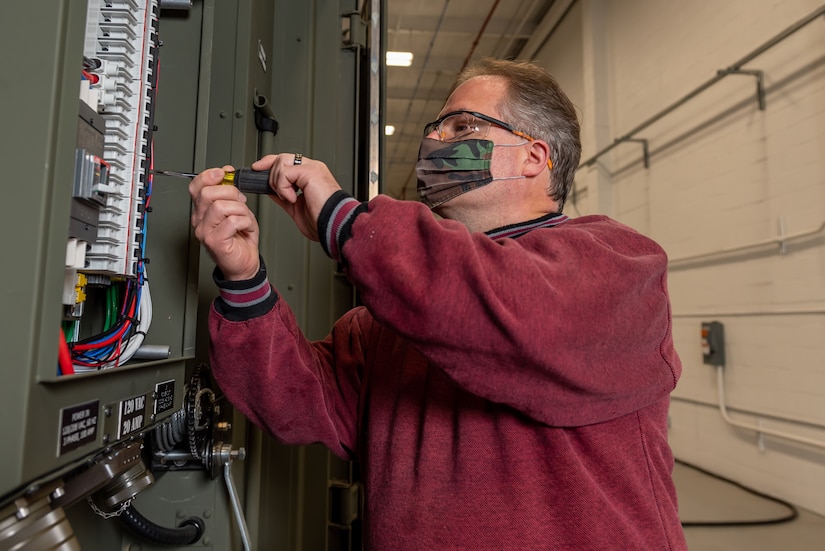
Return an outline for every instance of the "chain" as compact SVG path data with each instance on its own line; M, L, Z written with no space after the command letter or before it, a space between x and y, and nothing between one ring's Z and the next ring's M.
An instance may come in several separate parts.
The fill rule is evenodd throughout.
M87 496L87 501L94 513L103 518L108 520L109 519L120 516L131 504L134 499L134 497L128 499L122 503L118 510L111 512L107 512L103 511L98 507L94 501L91 496Z

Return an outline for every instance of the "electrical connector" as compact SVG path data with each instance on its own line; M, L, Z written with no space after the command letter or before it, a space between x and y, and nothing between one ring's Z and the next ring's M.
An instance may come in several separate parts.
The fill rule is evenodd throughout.
M86 292L88 283L86 275L73 269L66 270L63 297L63 303L65 307L65 318L74 319L80 318L83 314L87 296Z

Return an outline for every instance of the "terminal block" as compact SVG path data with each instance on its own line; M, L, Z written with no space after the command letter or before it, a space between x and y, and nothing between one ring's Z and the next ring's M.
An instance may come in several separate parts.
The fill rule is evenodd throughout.
M85 97L105 120L103 161L109 178L104 193L105 200L100 212L96 240L92 242L87 257L87 270L136 277L145 227L143 203L147 193L151 137L153 126L153 105L156 80L158 9L156 0L89 0L84 58L93 61L89 67L95 81L83 80L89 91Z

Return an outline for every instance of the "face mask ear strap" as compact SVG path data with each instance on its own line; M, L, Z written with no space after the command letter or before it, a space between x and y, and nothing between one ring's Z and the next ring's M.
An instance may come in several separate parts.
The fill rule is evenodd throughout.
M530 141L536 141L535 138L534 138L527 134L521 131L517 130L512 130L510 131L514 134ZM552 170L553 166L552 160L548 158L547 164L549 170Z

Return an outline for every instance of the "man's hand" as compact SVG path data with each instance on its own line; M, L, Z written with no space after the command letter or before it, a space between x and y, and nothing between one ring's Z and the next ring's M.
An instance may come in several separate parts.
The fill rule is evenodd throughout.
M190 182L189 190L193 203L191 222L196 238L201 241L227 280L244 280L253 278L260 269L258 246L259 238L259 230L257 222L253 214L246 204L247 198L233 185L220 185L225 171L233 170L232 166L226 166L221 169L214 168L203 171Z
M276 193L269 196L291 217L302 234L314 241L318 241L318 220L321 210L332 194L341 189L326 165L322 162L303 157L300 164L295 164L295 154L284 153L276 155L268 155L252 164L254 170L270 170L270 185Z

